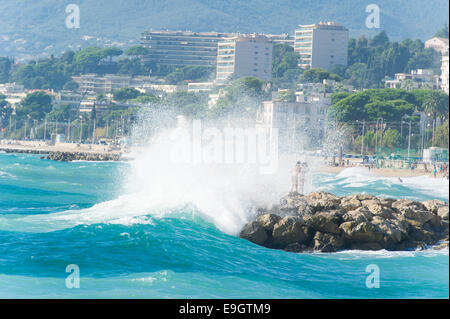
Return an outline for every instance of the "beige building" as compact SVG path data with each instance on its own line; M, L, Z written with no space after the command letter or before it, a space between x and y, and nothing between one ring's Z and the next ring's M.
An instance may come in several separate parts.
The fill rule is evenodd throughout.
M449 39L447 38L443 38L435 37L430 39L425 42L425 48L432 48L439 52L440 52L443 54L449 50Z
M335 22L321 22L317 24L307 25L299 25L295 33L294 51L300 55L300 61L299 66L304 69L315 68L329 69L336 65L341 65L346 66L348 57L348 36L349 32L346 28Z
M441 88L445 93L449 94L449 56L448 52L449 51L445 52L442 58L441 71Z
M216 79L219 83L224 82L231 77L253 76L265 81L271 80L272 70L272 43L266 36L262 35L253 34L251 35L240 35L224 39L218 43L217 68Z
M437 51L441 53L442 57L441 64L440 88L449 95L449 55L448 57L449 51L449 39L447 38L433 37L425 42L425 48L432 48Z

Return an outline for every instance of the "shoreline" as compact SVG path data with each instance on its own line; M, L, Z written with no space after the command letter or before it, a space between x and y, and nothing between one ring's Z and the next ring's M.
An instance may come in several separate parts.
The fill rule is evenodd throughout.
M398 177L402 178L409 177L418 177L425 176L430 178L434 178L433 174L430 172L426 172L425 170L419 169L412 170L408 169L383 168L371 168L370 171L367 167L361 166L350 166L346 167L338 166L340 167L324 166L320 166L317 171L319 172L336 174L340 173L346 169L353 168L358 168L366 170L369 173L371 173L380 177ZM439 175L436 178L445 178Z
M121 148L112 148L106 145L91 144L61 143L49 144L42 141L22 141L0 140L0 152L20 154L30 154L45 155L44 158L58 161L116 161L127 160L125 155L129 152ZM434 178L433 173L422 168L417 168L413 170L409 169L389 168L368 168L365 166L357 165L360 163L352 162L358 166L332 166L322 165L317 168L316 172L338 174L349 168L359 168L380 177L400 178L411 177L419 177L423 176L431 178ZM446 178L438 173L436 178Z
M29 141L11 142L5 143L5 141L1 141L0 146L0 152L19 154L29 154L44 155L40 158L65 162L82 160L80 161L118 161L123 160L124 151L121 149L112 149L104 145L90 144L60 143L53 144L48 144L44 142Z

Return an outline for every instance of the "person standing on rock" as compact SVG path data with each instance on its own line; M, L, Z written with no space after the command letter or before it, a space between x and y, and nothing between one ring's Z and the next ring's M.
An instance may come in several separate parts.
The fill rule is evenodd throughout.
M302 165L301 170L299 174L299 190L300 194L304 195L304 187L305 183L306 175L308 168L308 166L306 162L303 162Z
M299 178L302 171L302 165L300 161L298 161L294 167L292 171L292 182L291 193L296 194L298 194Z

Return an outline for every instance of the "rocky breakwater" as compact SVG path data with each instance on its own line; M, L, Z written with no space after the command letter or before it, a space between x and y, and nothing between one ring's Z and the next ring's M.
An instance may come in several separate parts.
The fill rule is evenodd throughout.
M256 218L243 227L240 237L265 247L295 252L310 252L314 251L331 252L350 249L369 250L377 250L384 249L393 251L424 248L442 241L448 241L442 247L448 245L449 229L449 204L439 200L431 200L420 202L404 199L397 200L362 194L340 197L324 192L315 192L306 196L300 195L289 195L281 199L281 203L269 209L259 209Z
M78 160L87 161L117 161L121 160L121 153L101 153L79 152L50 152L49 154L41 158L58 161L67 162Z

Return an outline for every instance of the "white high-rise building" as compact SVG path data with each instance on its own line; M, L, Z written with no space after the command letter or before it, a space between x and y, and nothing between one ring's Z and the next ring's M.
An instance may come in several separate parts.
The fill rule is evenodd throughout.
M294 51L300 55L300 59L299 66L304 69L315 68L329 69L336 65L341 65L346 66L348 57L348 29L334 22L321 22L317 24L307 25L299 25L295 33Z
M253 76L266 81L271 80L272 66L272 42L266 36L262 35L253 34L251 35L240 35L224 39L218 43L217 66L217 71L216 76L217 82L223 82L232 77Z
M277 129L279 149L283 151L293 151L306 148L308 144L320 145L325 135L325 131L327 120L327 113L331 103L331 98L323 94L305 94L302 92L296 92L294 101L284 101L276 97L270 101L263 101L257 113L256 123L256 127L267 131L270 135L274 134L274 130Z

